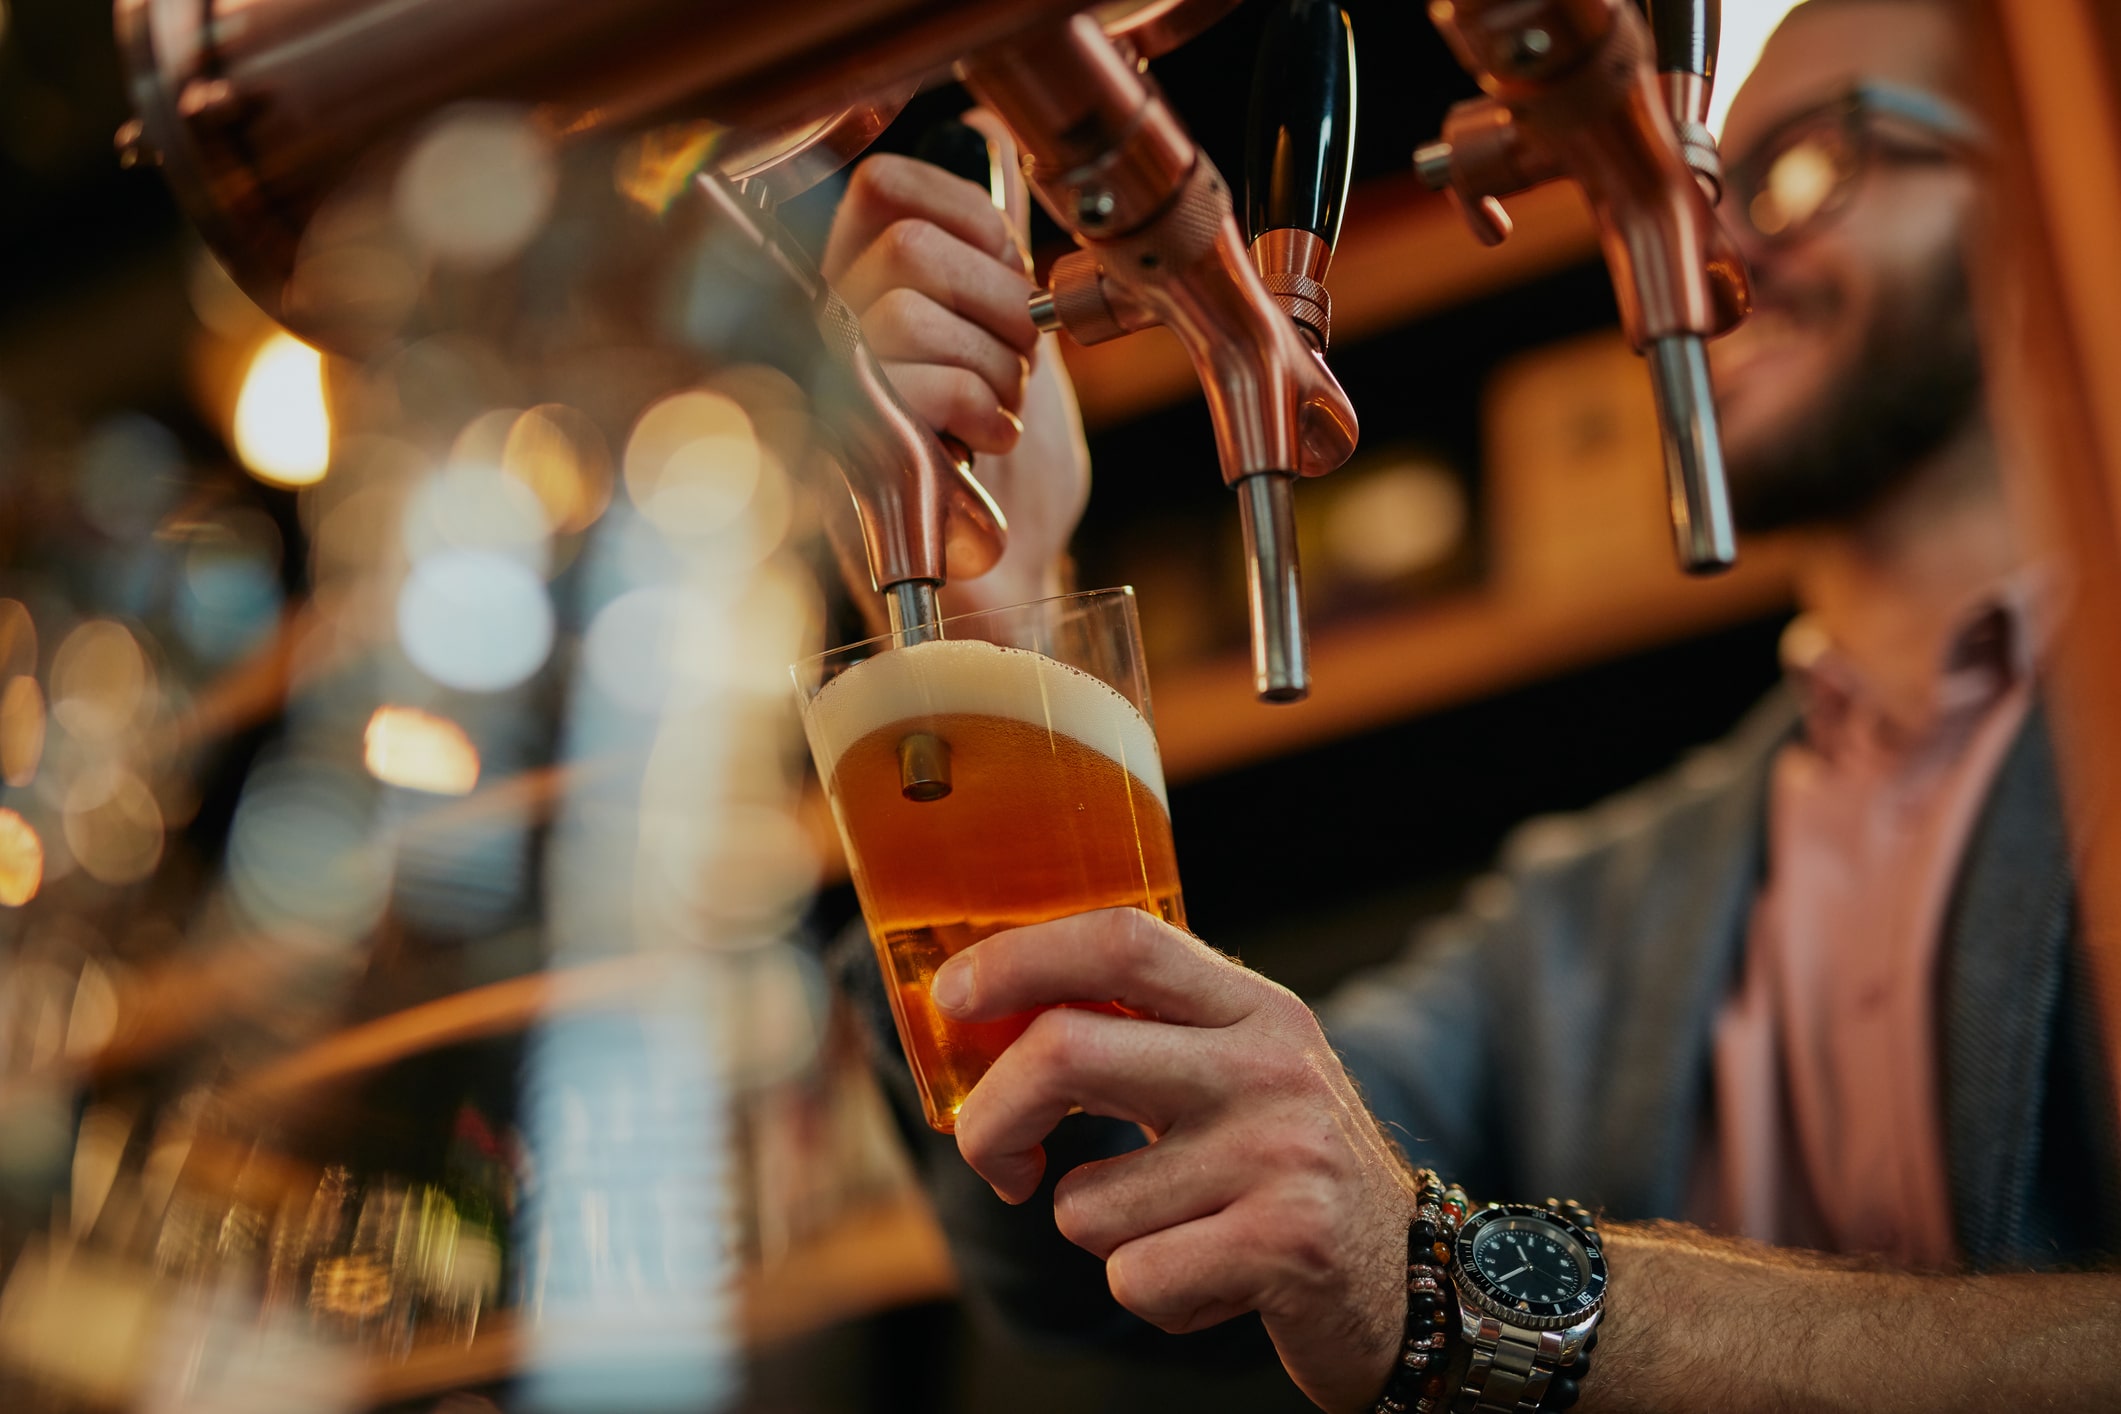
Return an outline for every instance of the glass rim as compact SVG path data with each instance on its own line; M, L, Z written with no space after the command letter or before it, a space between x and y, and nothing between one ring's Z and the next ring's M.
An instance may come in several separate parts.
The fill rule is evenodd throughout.
M1088 600L1116 596L1131 600L1135 598L1134 588L1129 583L1100 589L1082 590L952 615L937 621L937 627L946 629L951 625L1004 613L1079 600ZM854 641L800 659L790 666L792 672L859 650L892 643L902 635L896 632L889 632Z

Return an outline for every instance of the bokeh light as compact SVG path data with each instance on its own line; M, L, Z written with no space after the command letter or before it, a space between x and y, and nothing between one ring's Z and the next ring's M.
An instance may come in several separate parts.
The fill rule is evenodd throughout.
M108 741L122 734L147 702L153 675L137 640L125 626L111 620L93 620L74 629L60 645L52 666L52 716L71 734L86 741Z
M625 451L624 472L630 496L646 517L667 533L687 535L712 533L728 526L742 514L760 485L762 450L747 413L733 400L718 393L694 391L673 395L650 408L636 424Z
M18 788L28 785L35 779L42 755L46 732L46 713L42 691L35 677L24 674L9 679L4 690L0 690L0 773L7 785Z
M119 413L97 424L83 444L73 489L84 516L97 530L117 541L132 541L150 532L186 485L183 451L174 434L156 420L137 413Z
M480 774L480 755L462 726L447 718L412 707L385 705L373 712L364 733L364 761L371 774L385 783L426 793L459 796L469 793L476 785Z
M247 782L229 834L228 879L234 899L248 917L265 928L297 928L342 942L364 934L380 915L387 898L390 875L387 852L371 831L372 803L364 781L334 768L311 762L278 761L258 768Z
M188 648L209 664L223 664L254 648L276 625L284 599L280 576L282 546L279 531L268 517L251 510L234 510L191 528L173 615L179 636Z
M16 810L0 808L0 905L19 907L35 897L43 879L44 851L42 842L33 827Z
M578 533L594 523L608 505L614 485L610 453L596 424L580 411L558 404L544 404L520 414L509 428L501 455L501 468L527 485L544 505L553 530L562 534Z
M235 407L233 426L234 451L248 470L264 481L283 486L305 486L323 479L330 465L331 423L324 387L322 357L316 350L283 332L274 332L257 348L246 370Z
M64 806L64 836L75 859L90 877L112 885L128 884L147 877L159 862L163 845L163 820L161 810L148 786L135 773L114 764L104 764L82 772L68 789Z
M517 560L490 550L446 550L421 559L403 584L396 607L400 645L416 667L440 684L472 692L495 692L523 682L545 662L554 638L554 612L540 575Z
M17 600L0 598L0 670L10 675L35 673L38 665L38 641L34 623L26 607Z
M440 262L474 269L495 266L516 255L540 229L551 209L557 178L551 152L522 112L494 106L463 107L442 117L419 141L398 173L393 205L399 224L416 245Z
M490 465L452 465L426 480L412 495L406 510L404 532L407 558L415 563L447 551L486 551L521 563L542 576L550 562L550 537L546 509L534 491L520 480Z
M1720 138L1732 99L1751 73L1769 37L1798 0L1724 0L1721 11L1716 83L1712 92L1707 124Z
M1382 583L1430 566L1447 557L1465 537L1470 519L1465 494L1456 477L1447 468L1424 460L1391 464L1350 480L1327 506L1321 527L1325 546L1334 564L1360 579Z

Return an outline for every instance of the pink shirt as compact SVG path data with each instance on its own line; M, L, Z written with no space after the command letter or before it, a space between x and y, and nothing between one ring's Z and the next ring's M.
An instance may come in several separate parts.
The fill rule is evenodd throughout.
M1958 865L1995 776L2029 709L2035 639L2026 584L1987 594L1949 621L1929 691L1890 703L1804 619L1791 624L1782 651L1804 704L1804 732L1771 763L1766 880L1752 915L1742 979L1717 1019L1713 1041L1714 1122L1698 1213L1712 1228L1779 1244L1876 1254L1915 1268L1950 1266L1957 1258L1944 1153L1936 1023L1939 949Z

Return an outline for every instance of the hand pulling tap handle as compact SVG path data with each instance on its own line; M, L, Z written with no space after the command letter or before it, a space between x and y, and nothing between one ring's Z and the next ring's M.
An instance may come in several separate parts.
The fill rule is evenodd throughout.
M784 280L809 303L825 348L811 379L821 430L834 450L855 505L873 585L884 596L891 629L905 643L940 637L937 591L952 572L968 578L985 572L1001 557L1007 526L998 507L936 435L900 398L862 336L858 319L769 213L744 200L724 177L703 173L695 184L719 219L753 245Z
M927 130L915 144L913 156L968 181L988 192L993 207L1006 213L1006 194L987 135L956 118L943 120ZM975 454L959 439L946 431L937 431L942 445L968 474L973 470Z

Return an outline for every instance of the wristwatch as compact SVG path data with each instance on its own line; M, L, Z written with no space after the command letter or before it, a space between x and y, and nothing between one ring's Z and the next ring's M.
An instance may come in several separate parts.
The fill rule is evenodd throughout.
M1469 1214L1458 1228L1448 1271L1458 1299L1461 1331L1469 1360L1448 1405L1451 1414L1530 1414L1573 1404L1579 1360L1586 1356L1604 1307L1608 1271L1592 1214L1579 1204L1549 1200L1547 1204L1490 1204Z

